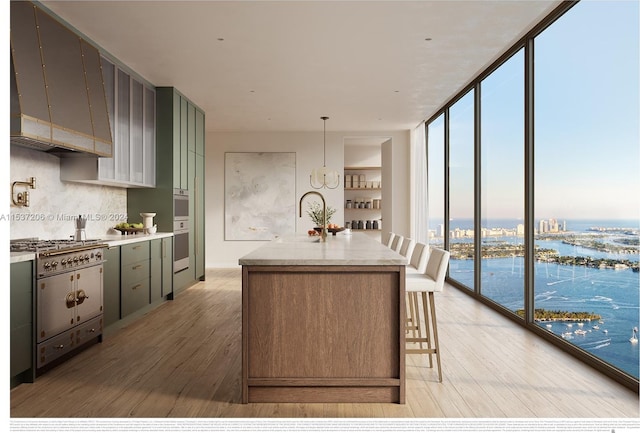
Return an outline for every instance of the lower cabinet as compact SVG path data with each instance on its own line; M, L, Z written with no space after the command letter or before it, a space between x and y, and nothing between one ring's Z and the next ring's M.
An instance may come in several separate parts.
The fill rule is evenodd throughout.
M115 246L104 249L104 257L106 261L103 266L104 271L103 274L103 316L105 327L117 322L120 318L120 303L121 299L120 290L120 246Z
M167 237L146 241L141 241L105 249L104 282L104 314L105 326L109 326L149 305L164 298L172 300L173 284L173 237Z
M34 377L33 358L33 283L34 276L33 269L33 260L11 264L10 269L10 367L11 387L23 382L32 382Z
M145 306L150 303L150 248L149 241L144 241L121 246L121 317L123 318Z
M173 292L173 261L172 257L173 247L173 240L170 236L165 238L157 239L150 241L151 269L151 303L168 295L170 300Z

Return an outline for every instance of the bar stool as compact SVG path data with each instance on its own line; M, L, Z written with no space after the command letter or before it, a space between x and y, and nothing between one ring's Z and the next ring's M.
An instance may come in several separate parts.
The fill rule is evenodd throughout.
M416 243L413 239L409 238L404 238L402 243L400 247L399 253L403 256L409 259L411 258L413 251L415 247Z
M400 253L400 249L404 240L404 236L400 235L396 235L393 242L392 241L391 249L398 253Z
M428 348L406 348L406 354L429 354L429 366L433 367L432 357L435 353L438 370L439 382L442 382L442 377L435 305L434 297L434 293L442 291L444 287L444 281L449 261L450 253L445 250L433 248L429 254L429 258L424 273L406 274L405 279L405 290L417 296L422 294L422 303L425 327L425 336L411 337L406 338L406 343L426 343ZM415 312L416 323L420 323L420 311L418 307Z
M393 232L388 232L388 236L389 236L387 240L384 244L388 247L391 248L391 246L396 236L397 235Z

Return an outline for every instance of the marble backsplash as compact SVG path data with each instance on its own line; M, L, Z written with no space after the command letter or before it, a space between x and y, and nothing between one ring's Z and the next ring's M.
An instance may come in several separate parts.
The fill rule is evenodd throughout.
M109 233L109 229L119 222L127 220L127 194L125 188L121 188L61 181L59 158L41 151L11 145L10 164L10 181L28 181L32 177L36 177L36 189L29 189L29 207L17 207L11 204L10 239L37 237L41 239L68 239L75 234L75 218L80 214L87 218L86 235L88 239L95 239ZM16 186L15 192L26 191L26 187Z

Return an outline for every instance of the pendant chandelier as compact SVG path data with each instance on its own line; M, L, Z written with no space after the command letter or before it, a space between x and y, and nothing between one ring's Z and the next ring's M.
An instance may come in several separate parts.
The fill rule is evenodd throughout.
M333 170L327 169L326 164L326 121L329 117L323 116L320 118L324 121L323 142L323 166L320 168L316 168L311 171L310 180L310 185L316 189L335 189L339 186L340 176L337 171Z

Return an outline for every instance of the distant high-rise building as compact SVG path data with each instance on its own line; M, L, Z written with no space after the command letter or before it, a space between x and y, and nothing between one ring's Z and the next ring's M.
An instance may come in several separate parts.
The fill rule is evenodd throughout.
M439 224L438 226L437 233L438 237L444 237L444 224Z
M516 231L516 235L519 236L524 236L524 224L517 224Z

